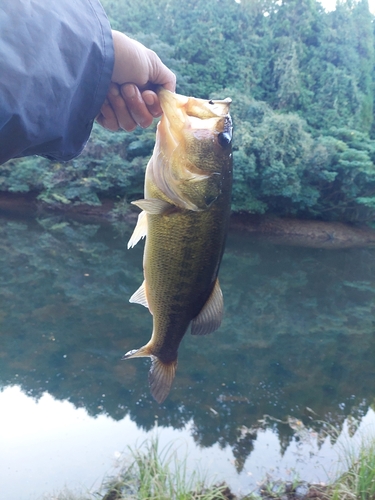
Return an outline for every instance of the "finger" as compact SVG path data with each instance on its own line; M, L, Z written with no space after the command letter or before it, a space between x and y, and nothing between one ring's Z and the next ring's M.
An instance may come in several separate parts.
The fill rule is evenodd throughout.
M148 90L142 92L142 96L143 100L145 103L149 112L153 117L157 117L161 116L162 112L162 107L161 109L160 101L156 93L152 91Z
M136 85L132 84L126 84L121 86L121 94L123 97L127 108L132 118L137 124L143 128L148 127L152 123L153 119L153 115L149 111L143 99L140 91Z
M96 121L103 127L108 129L112 131L117 131L119 128L119 124L114 111L113 110L107 99L106 99L101 108L100 112L96 118Z
M116 116L119 126L120 127L125 130L130 131L134 130L137 126L137 122L133 118L122 95L121 95L119 86L111 82L109 91L107 96L109 101Z
M176 75L163 64L162 67L161 72L159 75L159 79L163 80L164 78L164 83L162 83L163 87L172 92L176 92Z
M155 52L149 51L151 67L150 68L150 76L149 81L156 84L162 85L166 89L175 92L176 88L176 76L160 59Z

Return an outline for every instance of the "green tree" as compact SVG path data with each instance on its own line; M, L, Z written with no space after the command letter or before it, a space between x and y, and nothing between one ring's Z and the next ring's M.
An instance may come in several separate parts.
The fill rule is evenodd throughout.
M320 39L320 46L306 68L306 79L312 80L312 93L303 110L308 122L313 128L328 129L333 126L340 127L347 127L369 132L372 122L372 110L373 94L371 73L374 63L373 36L372 31L372 18L369 12L367 0L362 0L356 4L350 1L339 3L334 11L326 15L327 23Z
M284 215L300 213L315 203L320 194L304 182L304 172L308 167L313 143L313 139L305 129L305 122L296 115L276 113L267 106L254 101L247 101L246 113L242 110L242 119L237 131L234 155L235 166L234 173L235 180L233 198L235 208L245 206L250 210L257 212L271 211ZM236 115L237 111L235 106L234 110L235 124L238 120Z
M327 13L316 0L209 0L102 0L113 28L126 32L154 50L178 76L177 92L203 98L233 97L232 112L235 124L233 209L261 213L356 221L371 219L375 212L374 166L375 158L375 143L368 135L375 136L373 116L374 88L374 17L370 15L367 0L341 0L335 11ZM99 204L102 196L122 197L131 200L142 195L144 169L151 154L155 138L155 128L113 134L95 127L87 147L80 157L64 165L39 158L13 160L0 167L0 190L18 192L34 191L46 202Z

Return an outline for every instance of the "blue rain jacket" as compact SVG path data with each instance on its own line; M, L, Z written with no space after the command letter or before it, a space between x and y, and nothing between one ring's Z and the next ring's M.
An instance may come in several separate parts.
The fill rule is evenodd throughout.
M77 156L83 149L89 137L94 119L106 97L113 69L114 55L110 25L98 0L0 0L0 164L11 158L37 154L52 159L65 161Z

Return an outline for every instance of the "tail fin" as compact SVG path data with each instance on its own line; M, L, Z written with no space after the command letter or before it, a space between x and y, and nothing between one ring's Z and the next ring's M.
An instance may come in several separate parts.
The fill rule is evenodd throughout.
M152 365L149 374L148 378L150 386L150 390L152 395L156 401L160 404L165 400L169 393L174 379L177 366L177 359L169 363L163 363L160 359L155 356L152 356Z
M155 400L160 404L165 400L169 393L174 379L177 366L177 359L171 362L167 363L162 362L158 357L152 354L150 346L147 344L139 349L131 350L122 357L123 360L135 357L152 357L152 365L148 377L151 393Z

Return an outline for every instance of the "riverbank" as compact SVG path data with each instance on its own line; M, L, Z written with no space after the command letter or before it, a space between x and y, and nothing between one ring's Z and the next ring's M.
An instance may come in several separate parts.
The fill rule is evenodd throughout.
M375 245L375 230L365 226L360 227L340 222L330 222L276 217L265 215L255 215L247 213L233 213L230 222L230 229L237 232L253 234L276 244L332 249L362 247ZM101 222L119 220L134 224L139 212L135 207L120 209L114 200L103 198L100 205L71 204L67 205L62 204L48 205L38 200L35 193L20 194L16 193L0 193L0 213L13 216L22 216L26 214L37 216L53 214L58 214L89 222Z
M54 500L89 500L95 498L102 500L286 500L368 500L374 499L375 491L375 441L373 437L361 442L356 453L346 450L345 456L341 457L347 468L338 478L330 484L311 484L298 480L286 481L274 480L271 475L267 475L265 480L258 486L257 490L241 496L235 495L225 483L217 484L209 484L204 475L197 469L189 476L186 469L186 461L177 459L176 450L172 443L164 449L160 451L157 437L147 441L137 448L129 448L129 455L117 475L104 479L100 491L96 491L93 495L76 495L67 491L60 495L54 496Z

